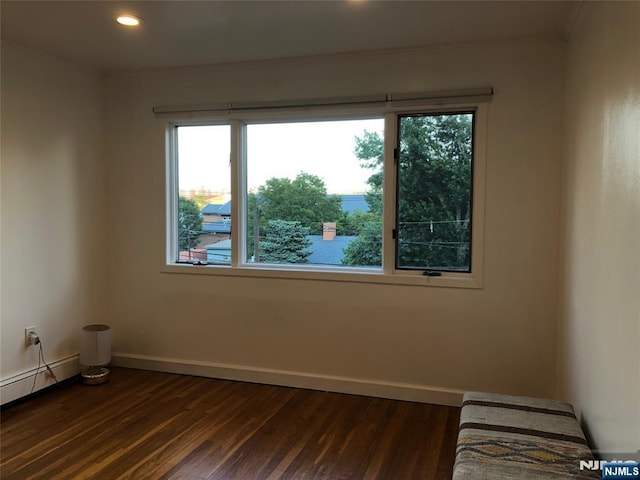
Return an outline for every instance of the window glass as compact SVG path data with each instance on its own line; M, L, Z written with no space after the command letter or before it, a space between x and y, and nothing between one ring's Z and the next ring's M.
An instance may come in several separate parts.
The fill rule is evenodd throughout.
M178 261L216 263L228 264L231 260L231 197L230 164L230 125L209 125L205 126L177 126L178 176L178 209L177 213Z
M247 232L246 239L247 263L261 263L371 267L381 268L382 245L382 172L384 119L258 124L250 124L246 126L247 165Z
M397 207L396 224L396 268L470 272L471 260L471 240L473 133L474 112L399 116L398 133Z

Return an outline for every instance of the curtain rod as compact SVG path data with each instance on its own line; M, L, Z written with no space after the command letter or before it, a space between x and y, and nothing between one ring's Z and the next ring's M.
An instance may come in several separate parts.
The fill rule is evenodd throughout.
M365 96L281 101L257 102L233 102L213 104L172 106L154 106L152 110L155 114L161 115L166 114L195 113L215 113L244 111L275 110L292 108L354 106L377 105L405 106L410 104L425 103L433 104L456 103L461 103L473 101L488 101L493 94L493 87L485 87L481 88L429 92L424 92L393 94L382 94Z

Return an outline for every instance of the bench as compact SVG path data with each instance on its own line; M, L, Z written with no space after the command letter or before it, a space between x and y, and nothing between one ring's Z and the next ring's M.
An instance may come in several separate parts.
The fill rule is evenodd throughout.
M467 392L463 398L454 469L453 480L501 480L524 479L530 480L591 479L600 478L599 472L580 470L580 461L594 459L570 404L558 401L474 392Z

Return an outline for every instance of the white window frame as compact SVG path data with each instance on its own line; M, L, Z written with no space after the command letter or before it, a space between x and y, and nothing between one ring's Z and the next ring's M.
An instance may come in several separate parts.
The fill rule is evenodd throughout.
M488 118L488 102L466 102L446 105L418 104L346 108L342 107L293 109L280 112L270 111L246 111L211 114L207 113L186 115L172 114L166 124L166 241L165 258L160 271L167 273L293 279L466 288L483 288L485 178ZM378 269L334 266L281 265L243 262L246 257L246 199L247 192L246 177L246 125L258 123L346 120L384 117L383 208L383 240L382 267ZM420 270L396 270L395 265L395 242L392 237L396 222L396 173L394 151L397 145L397 124L399 115L448 113L474 110L472 201L471 272L442 271L440 276L424 276ZM178 182L177 127L193 125L231 125L231 178L232 200L232 230L231 234L232 258L229 265L195 265L177 262L178 244L177 240Z

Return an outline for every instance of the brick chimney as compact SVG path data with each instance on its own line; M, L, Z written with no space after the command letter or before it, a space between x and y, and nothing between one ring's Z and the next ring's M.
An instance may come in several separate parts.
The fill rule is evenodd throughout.
M323 224L323 240L326 241L332 241L335 239L336 233L336 223L332 223L326 222L324 223Z

